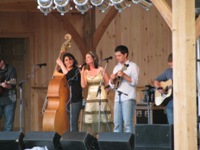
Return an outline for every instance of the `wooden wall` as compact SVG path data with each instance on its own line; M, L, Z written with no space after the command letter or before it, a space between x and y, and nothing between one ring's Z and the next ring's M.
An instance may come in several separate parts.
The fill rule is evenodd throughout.
M24 73L23 79L26 75L32 72L34 64L43 63L47 63L47 67L40 68L36 71L34 76L29 79L24 88L24 99L25 103L24 108L24 122L23 127L25 131L32 130L42 130L42 115L41 110L46 96L48 84L53 72L55 65L55 61L58 56L61 46L64 41L64 35L68 33L69 27L55 17L52 13L45 17L42 13L11 13L0 13L0 38L9 37L21 37L26 39L27 45L26 53L24 55L25 59L22 65L25 65L25 70L18 70L18 72L23 71ZM118 13L116 17L112 21L105 32L96 49L98 56L102 59L108 56L114 56L114 49L117 45L122 44L126 45L129 48L130 54L129 58L139 65L140 71L138 90L143 89L146 84L151 84L155 77L163 71L167 66L167 56L172 50L172 36L169 28L155 7L153 7L148 11L147 11L139 5L133 5L129 8L126 8L122 13ZM84 25L83 15L76 13L71 14L69 13L63 17L71 22L81 37L84 37L83 29ZM72 39L72 45L69 51L75 55L80 64L85 60L75 43ZM96 9L96 28L100 23L103 18L104 18L106 13L101 13ZM109 61L107 73L111 73L116 61L114 60ZM113 93L111 92L109 96L111 105L112 107ZM138 91L138 103L142 98L142 93ZM18 120L15 120L15 128L19 128Z

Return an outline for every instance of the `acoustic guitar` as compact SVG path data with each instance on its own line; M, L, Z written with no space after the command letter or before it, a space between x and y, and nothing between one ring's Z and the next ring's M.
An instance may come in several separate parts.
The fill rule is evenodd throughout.
M172 84L172 80L171 79L164 82L160 82L160 86L161 86L160 88L164 90L164 93L161 94L158 90L155 90L155 102L156 106L166 106L169 101L171 96L172 96L172 86L173 88Z
M122 77L118 76L117 76L114 81L115 89L119 89L117 88L119 87L121 83ZM124 64L124 65L120 71L122 71L122 72L127 69L127 67L130 65L128 64Z
M63 73L59 73L58 69L59 69L57 64L56 66L53 75L53 76L49 83L47 94L43 107L43 131L56 131L59 135L63 136L62 135L65 131L69 131L69 118L68 114L66 110L66 105L69 99L69 90L67 81L66 77ZM62 44L61 49L61 51L65 50L70 47L71 35L67 34L65 36L66 41ZM59 57L61 57L61 53L60 52Z

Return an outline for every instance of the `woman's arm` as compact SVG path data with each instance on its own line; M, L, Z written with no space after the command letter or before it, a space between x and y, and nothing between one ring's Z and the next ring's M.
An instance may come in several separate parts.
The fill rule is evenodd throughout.
M64 64L60 58L59 57L56 61L56 62L60 67L63 73L63 74L67 74L68 72L68 71Z
M80 72L81 76L81 87L84 88L87 86L87 79L86 77L87 73L86 75L87 71L86 69L85 71L83 66Z
M105 72L104 77L105 85L109 85L109 80L110 80L109 76L107 72ZM105 69L102 67L100 67L101 72L104 73Z

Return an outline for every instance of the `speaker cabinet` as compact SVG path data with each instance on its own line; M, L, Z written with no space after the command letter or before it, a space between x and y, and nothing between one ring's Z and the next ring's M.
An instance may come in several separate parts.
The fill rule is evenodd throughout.
M54 132L38 132L30 131L32 132L28 132L25 136L23 142L24 140L25 148L32 148L36 146L43 147L45 147L46 146L48 150L62 150L61 143L60 145L60 140L61 136L58 133Z
M142 124L140 125L136 125L135 136L135 150L173 150L173 126L171 125L159 124L153 125L148 125Z
M23 150L24 148L23 140L24 136L25 135L21 132L9 131L11 132L0 132L0 149L3 150Z
M99 150L99 145L98 147L97 139L91 135L85 132L65 132L61 138L60 140L63 150Z
M134 150L134 135L131 133L99 133L99 137L98 141L100 149L101 150Z
M167 117L165 113L164 114L164 109L158 109L156 110L157 109L153 110L153 124L168 124Z

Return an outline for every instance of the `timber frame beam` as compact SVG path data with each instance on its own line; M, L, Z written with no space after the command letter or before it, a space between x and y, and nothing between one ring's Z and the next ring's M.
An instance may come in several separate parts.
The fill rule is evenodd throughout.
M109 25L118 13L118 11L113 7L112 7L101 22L99 26L97 28L94 34L94 38L92 42L94 43L94 47L96 48L105 31Z
M172 30L172 9L166 1L167 0L151 0L151 1L160 13L168 25L171 30Z
M172 30L172 9L166 1L167 0L151 0L151 1L160 13L168 25L171 30ZM196 20L196 26L195 24L196 34L195 33L196 40L199 38L200 34L200 15L199 15Z
M69 32L72 36L73 39L77 45L81 52L82 56L86 55L85 54L86 44L85 40L83 40L77 31L74 27L69 20L63 17L58 13L53 13L51 14L59 20L59 21L63 22L64 27L66 27Z
M83 15L84 19L84 28L83 37L81 37L81 36L74 27L72 23L65 17L60 15L59 13L54 11L47 15L52 15L60 21L63 22L64 27L67 28L67 29L72 36L73 39L77 45L83 57L84 57L87 51L91 50L91 51L95 50L105 31L109 25L118 13L118 11L113 7L111 7L105 15L98 27L96 27L95 20L95 8L92 9L87 12ZM0 11L3 12L40 12L37 8L37 0L0 0ZM75 14L78 12L77 11L73 9L71 13ZM68 15L67 13L66 16Z
M84 22L89 22L89 24L86 24L86 27L84 27L84 37L82 38L80 34L78 32L74 27L70 21L59 14L57 13L53 13L51 14L59 20L59 21L63 22L64 28L65 26L71 35L72 35L73 39L77 45L80 50L83 57L85 57L85 54L90 50L92 51L96 49L97 46L105 31L109 25L118 13L118 11L113 7L112 7L105 16L104 18L96 29L95 28L95 21L94 10L90 10L85 16L82 17L85 17ZM90 22L87 20L89 16L93 18L93 19L90 20ZM92 29L88 34L88 30L89 31L88 28ZM93 12L93 13L90 12L94 11Z

